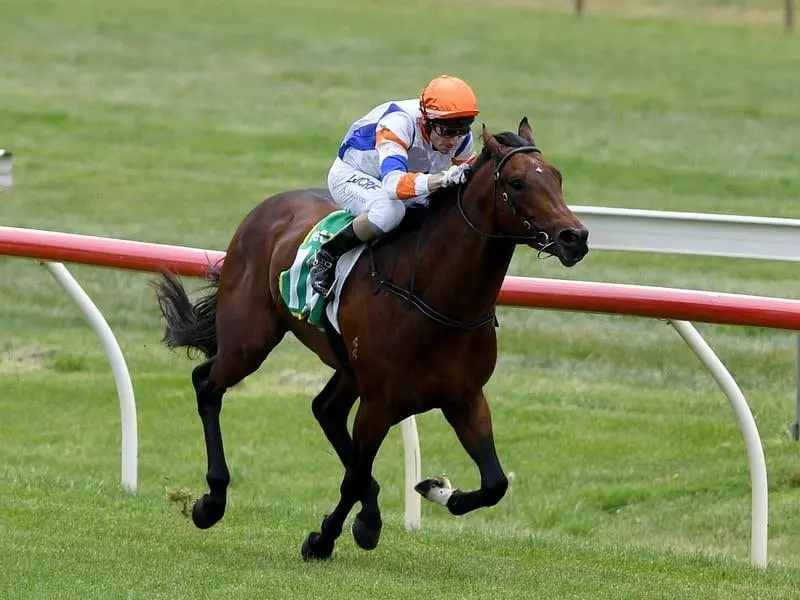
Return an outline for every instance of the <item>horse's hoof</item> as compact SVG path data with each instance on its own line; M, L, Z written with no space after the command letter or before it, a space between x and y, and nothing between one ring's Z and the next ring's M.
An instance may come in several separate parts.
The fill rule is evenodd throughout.
M305 539L301 547L301 553L302 557L305 561L320 560L326 560L330 558L334 549L334 544L332 541L328 544L320 544L319 541L321 534L317 532L311 532Z
M221 520L224 515L225 509L225 504L211 500L208 493L195 502L192 509L192 519L195 526L201 529L207 529Z
M354 540L359 547L364 550L372 550L376 548L379 542L381 531L381 526L380 521L377 528L373 528L369 526L356 515L352 525L352 533Z
M456 490L452 486L449 480L443 476L432 478L420 482L415 486L415 490L421 495L428 500L441 505L446 506L449 499Z

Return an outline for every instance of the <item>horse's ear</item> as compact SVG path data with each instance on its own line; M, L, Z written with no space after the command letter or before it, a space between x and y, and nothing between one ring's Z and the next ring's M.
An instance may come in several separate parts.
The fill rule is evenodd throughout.
M535 143L533 135L533 131L526 116L524 116L520 122L518 130L518 134L530 144L535 147Z
M485 124L482 124L482 132L481 136L485 147L489 149L492 154L495 154L499 152L500 146L498 142L487 128Z

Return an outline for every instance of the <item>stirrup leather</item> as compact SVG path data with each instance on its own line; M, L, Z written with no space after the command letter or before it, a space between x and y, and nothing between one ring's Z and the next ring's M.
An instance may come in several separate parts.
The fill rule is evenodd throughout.
M326 270L333 268L335 260L329 253L323 250L319 250L315 255L312 263L312 267L320 267Z

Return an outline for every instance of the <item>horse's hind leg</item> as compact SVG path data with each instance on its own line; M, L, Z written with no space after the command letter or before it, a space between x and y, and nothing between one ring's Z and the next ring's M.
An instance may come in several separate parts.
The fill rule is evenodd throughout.
M481 479L481 489L466 492L458 489L450 488L446 481L439 479L428 479L416 485L416 490L427 499L447 507L453 515L462 515L478 508L495 505L506 493L508 482L498 459L493 438L490 411L485 397L481 391L472 401L465 403L455 403L442 409L443 414L454 429L462 445L478 467Z
M206 478L210 491L196 501L192 510L192 519L197 527L203 529L209 528L221 519L225 510L227 487L230 481L230 475L225 459L219 419L225 388L218 388L209 379L209 374L214 364L214 357L198 366L192 371L192 380L196 392L198 412L203 425L207 455L207 473Z
M269 353L281 340L285 331L280 326L277 316L263 305L262 300L254 305L251 298L235 293L226 300L221 297L217 309L217 333L218 351L216 355L193 370L192 379L196 391L198 411L203 426L207 455L207 481L210 491L195 502L192 512L192 519L196 526L202 529L209 528L220 520L225 512L227 488L230 482L230 475L225 459L220 420L223 396L226 390L238 383L257 369Z
M358 396L357 386L353 378L341 371L337 371L312 403L312 410L323 431L345 467L351 462L354 453L353 443L347 430L347 419L350 411ZM378 503L379 485L371 476L368 491L362 499L362 510L356 515L352 528L353 537L359 547L366 550L372 550L377 546L382 528L382 521Z
M332 513L323 520L320 532L311 532L302 544L301 553L305 560L326 559L331 556L336 539L341 535L344 522L355 503L367 494L372 480L372 466L376 455L392 423L391 416L386 414L385 407L365 403L362 398L353 426L353 453L346 469L340 488L340 500Z

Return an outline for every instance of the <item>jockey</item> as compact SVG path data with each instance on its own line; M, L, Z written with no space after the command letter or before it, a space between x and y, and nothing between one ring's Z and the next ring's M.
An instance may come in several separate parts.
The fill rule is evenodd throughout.
M430 81L422 91L420 98L383 103L355 122L345 136L328 174L328 185L335 204L356 216L350 224L321 246L314 259L310 273L311 285L319 294L327 295L335 279L335 264L339 257L349 250L397 227L405 214L406 203L421 200L438 189L466 182L470 165L476 156L470 127L479 112L475 95L467 83L455 77L443 75Z

